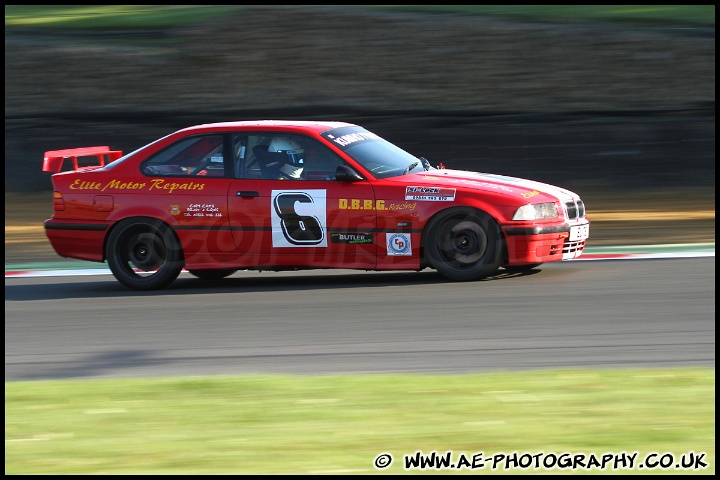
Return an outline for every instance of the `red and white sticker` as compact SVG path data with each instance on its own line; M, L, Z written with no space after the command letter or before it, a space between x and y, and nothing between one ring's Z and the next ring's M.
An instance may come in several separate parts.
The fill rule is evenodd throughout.
M420 201L455 201L456 189L452 188L433 187L415 186L406 186L405 200Z
M386 233L387 256L411 256L412 254L411 239L410 234L402 233Z

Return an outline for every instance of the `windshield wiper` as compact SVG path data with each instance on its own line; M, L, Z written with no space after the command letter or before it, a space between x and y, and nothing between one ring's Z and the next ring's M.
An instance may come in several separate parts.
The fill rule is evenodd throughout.
M407 175L409 172L409 171L413 169L421 163L418 161L416 162L414 162L411 164L404 170L403 175Z
M420 159L423 165L423 167L425 171L429 171L432 167L432 166L428 160L424 157L420 157Z

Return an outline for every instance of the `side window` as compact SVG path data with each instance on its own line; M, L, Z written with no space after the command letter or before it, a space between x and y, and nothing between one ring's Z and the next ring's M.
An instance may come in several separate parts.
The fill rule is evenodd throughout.
M178 141L149 158L143 163L141 168L143 173L150 176L196 176L219 177L225 176L225 168L223 150L223 135L214 134L190 137Z
M338 166L344 164L343 160L331 150L314 139L305 139L303 143L304 155L304 161L303 178L307 180L334 180L336 170Z
M237 178L256 179L314 180L333 180L337 166L344 163L340 157L318 141L307 137L296 135L279 133L275 135L250 135L244 138L243 148L238 155L236 166ZM242 143L234 139L233 144Z
M248 138L246 135L234 134L231 141L234 166L234 172L235 178L243 178L243 172L245 164L248 159Z
M236 178L251 179L261 179L265 178L262 170L265 166L264 162L259 159L258 150L263 150L266 152L272 137L264 135L242 135L238 134L233 136L233 142L236 158L235 172Z

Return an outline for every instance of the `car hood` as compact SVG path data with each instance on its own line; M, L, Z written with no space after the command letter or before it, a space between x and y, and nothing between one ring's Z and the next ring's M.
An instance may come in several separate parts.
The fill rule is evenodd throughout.
M540 201L558 201L565 202L579 199L577 194L569 190L552 185L522 178L486 173L446 169L441 169L412 174L395 178L404 182L425 186L450 187L470 191L474 190L502 194L522 200L532 199L533 203Z

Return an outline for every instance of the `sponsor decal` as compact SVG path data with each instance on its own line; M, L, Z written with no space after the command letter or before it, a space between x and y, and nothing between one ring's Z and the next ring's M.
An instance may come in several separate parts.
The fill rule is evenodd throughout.
M69 184L69 189L76 190L104 190L103 184L99 182L81 181L80 179L76 179L70 186ZM141 184L139 184L141 188L145 186L145 182Z
M326 227L326 189L312 189L310 190L272 190L270 210L272 231L272 242L274 247L327 247L327 239L325 235Z
M144 182L122 181L115 179L110 180L105 185L101 182L83 181L76 179L68 188L72 190L83 190L106 191L107 189L118 190L148 190L146 191L161 190L171 194L176 190L195 190L200 191L204 189L205 184L193 181L183 183L171 182L161 179L156 179L150 180L150 183Z
M362 132L357 132L345 134L340 136L335 136L331 134L327 136L331 141L340 146L346 148L353 144L361 141L378 139L379 138L376 134L366 131L360 131Z
M340 198L338 204L338 208L342 210L348 209L353 210L385 210L385 200L361 199L346 199Z
M529 188L550 195L554 196L562 202L568 201L572 201L576 195L570 191L553 185L521 178L498 175L494 174L477 174L476 176L493 180L498 180L503 182L516 184L521 187Z
M404 203L391 203L387 208L387 210L415 210L417 206L416 202L409 203L411 202L406 202Z
M196 203L191 203L188 207L184 214L185 217L221 217L224 215L220 212L220 208L214 204Z
M196 190L200 191L204 189L205 185L204 183L195 182L193 181L186 183L169 182L162 179L154 179L150 181L149 191L158 190L164 190L168 193L172 193L176 190ZM112 187L115 188L121 188L119 187Z
M342 210L369 210L386 211L393 210L397 211L402 210L414 210L417 206L417 202L394 203L386 204L387 200L359 199L345 199L341 198L338 202L338 208Z
M179 205L171 205L170 207L170 211L171 215L176 216L180 214L180 210Z
M408 256L412 255L411 240L410 234L400 233L386 233L387 252L388 256Z
M531 198L535 196L540 194L540 192L536 190L534 190L530 192L523 192L521 195L522 197L526 199Z
M331 243L352 244L369 244L373 243L373 238L372 233L333 233L330 235Z
M456 189L452 188L433 187L413 186L406 186L405 200L430 201L455 201Z

